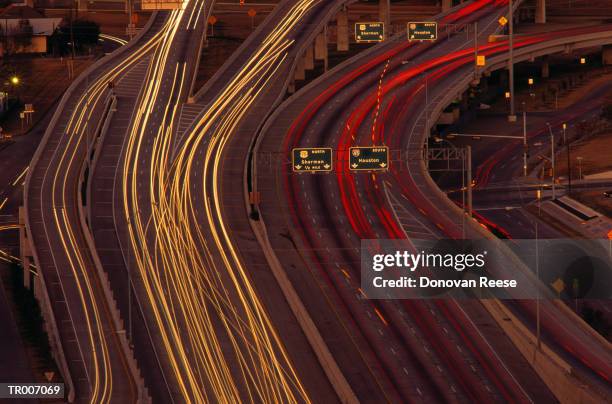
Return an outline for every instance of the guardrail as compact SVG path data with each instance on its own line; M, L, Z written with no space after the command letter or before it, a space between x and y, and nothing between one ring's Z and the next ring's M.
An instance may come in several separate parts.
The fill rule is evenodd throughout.
M64 94L51 120L31 161L24 187L24 216L25 226L33 257L38 270L38 275L35 279L40 283L40 295L43 301L39 301L44 320L48 324L49 340L53 353L54 358L58 361L58 366L68 390L67 402L74 402L75 398L74 385L67 363L60 336L45 282L42 268L31 236L32 232L29 217L29 203L28 192L32 175L41 156L66 105L76 89L87 80L89 75L123 55L136 46L141 38L151 27L158 14L153 13L144 27L129 43L110 54L97 61L77 77Z
M101 284L105 298L110 309L112 320L118 335L121 348L126 359L133 378L137 385L138 393L138 404L150 403L151 401L138 366L132 349L126 335L125 328L120 313L113 295L107 273L105 272L98 255L90 228L82 193L78 199L78 210L81 229L88 247ZM100 128L87 151L88 157L93 152L97 154L98 146L108 130L117 105L117 100L116 96L112 95L106 100L105 113L102 119ZM82 165L79 180L79 190L85 185L88 189L91 182L85 176L86 169L89 168L89 177L91 178L92 171L87 159ZM87 210L90 206L90 200L86 201ZM87 192L87 198L91 194Z

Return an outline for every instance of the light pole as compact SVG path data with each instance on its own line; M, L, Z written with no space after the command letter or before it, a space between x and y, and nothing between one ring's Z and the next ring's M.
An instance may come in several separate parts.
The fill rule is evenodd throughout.
M540 319L540 288L539 281L540 283L539 264L539 244L538 223L540 219L541 215L541 200L542 194L541 188L537 190L538 212L538 219L535 220L535 227L536 249L536 292L537 290L536 299L536 327L537 349L540 350L541 346Z
M579 171L579 180L582 180L582 163L583 157L578 156L577 158Z
M475 66L474 75L474 80L478 80L478 28L478 24L476 20L474 23L474 68Z
M526 103L522 102L523 110L523 146L524 150L523 151L523 176L527 178L528 160L528 155L527 132L526 113L526 109L525 104Z
M563 141L566 147L567 161L567 165L568 187L568 196L571 196L571 188L572 184L571 183L572 179L571 166L570 149L571 145L570 144L567 140L566 133L567 124L563 122L562 126L563 134Z
M551 151L551 156L552 184L552 199L554 200L556 199L555 186L555 146L554 148L555 141L553 132L550 123L547 122L546 125L548 126L550 135Z
M509 64L508 68L509 76L510 98L510 113L508 117L508 122L515 122L516 120L515 108L514 99L514 63L513 40L513 0L509 0L509 41Z

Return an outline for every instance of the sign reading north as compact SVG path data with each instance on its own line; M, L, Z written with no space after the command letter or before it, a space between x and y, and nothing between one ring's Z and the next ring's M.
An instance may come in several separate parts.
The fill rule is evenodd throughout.
M331 171L333 167L332 160L332 148L294 148L292 151L292 166L294 172L326 172Z
M350 170L367 170L371 171L376 170L387 170L389 163L389 155L387 146L375 146L371 147L351 147L349 151L349 166Z
M408 39L409 41L418 40L424 40L435 41L437 38L437 22L409 22L407 25Z
M384 40L384 23L380 22L363 22L355 24L355 39L357 43L366 42L379 42Z

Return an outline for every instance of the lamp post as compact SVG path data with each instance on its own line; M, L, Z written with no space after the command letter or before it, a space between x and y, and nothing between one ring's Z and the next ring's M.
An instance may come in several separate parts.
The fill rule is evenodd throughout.
M508 20L509 28L509 61L508 70L509 76L510 98L510 113L508 117L508 122L515 122L516 118L514 100L514 63L513 40L513 0L509 0L509 16Z
M571 175L572 177L571 168L571 163L570 152L571 154L570 148L571 146L567 139L566 135L567 123L563 123L562 125L563 135L563 141L566 147L567 163L568 188L568 196L571 196L571 191L572 187L571 180L572 182Z
M527 178L528 155L527 132L526 109L525 104L526 103L522 102L523 111L522 116L523 114L523 149L524 147L523 154L523 176Z
M539 283L540 279L539 268L539 244L538 223L541 216L541 201L542 193L541 188L537 190L538 213L538 219L535 220L535 227L536 249L536 288L537 292L536 301L536 327L537 349L540 350L541 346L540 319L540 292Z
M554 136L550 123L547 122L546 125L548 126L550 135L551 150L551 154L552 184L552 199L554 200L556 199L555 178L555 146L554 148L555 141Z

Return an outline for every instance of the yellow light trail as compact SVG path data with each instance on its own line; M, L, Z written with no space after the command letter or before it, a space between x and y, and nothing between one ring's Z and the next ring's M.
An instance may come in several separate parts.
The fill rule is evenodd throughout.
M102 33L98 36L104 40L109 40L117 43L120 45L124 45L128 43L128 41L118 37L107 34L102 34Z
M310 402L308 396L230 238L222 213L219 189L220 164L227 142L235 133L239 123L287 57L287 50L294 42L287 37L300 20L318 0L304 0L296 2L288 14L260 45L253 56L205 111L172 160L173 132L178 104L169 101L183 97L186 66L181 63L171 66L166 63L172 42L171 34L168 38L168 50L160 49L159 63L148 72L147 84L126 144L122 181L123 212L140 279L150 304L168 359L185 402ZM162 78L170 72L174 80L167 104L161 109L158 100ZM156 126L151 150L145 148L146 133L153 124L151 117L154 110L162 113L162 123ZM198 18L192 19L195 10L203 11L202 4L192 7L187 26L198 24ZM144 169L149 177L145 189L141 188ZM150 217L143 215L144 206L150 210Z
M75 207L75 196L70 190L70 181L75 181L69 174L80 167L87 155L83 151L87 128L94 113L103 103L105 91L108 82L112 82L134 65L160 44L171 28L171 20L168 20L162 29L143 45L117 65L97 78L79 99L70 117L64 133L67 138L67 143L62 151L57 165L48 168L45 174L45 180L52 179L51 191L53 204L52 209L54 224L75 282L85 319L85 325L90 347L92 369L85 369L92 390L88 399L90 403L111 403L113 384L112 366L110 361L108 340L102 325L102 310L109 316L105 303L100 301L102 294L94 283L95 271L90 259L84 255L78 240L82 240L80 225L70 218L66 209ZM136 397L134 382L131 378L128 382L132 398ZM126 374L130 374L125 359L117 347ZM118 347L117 337L113 332L116 345ZM72 218L79 216L74 212Z
M26 175L29 168L29 166L27 166L17 178L13 181L12 186L14 186Z

